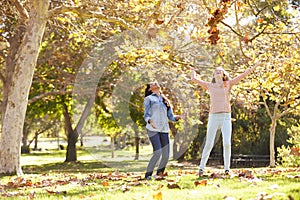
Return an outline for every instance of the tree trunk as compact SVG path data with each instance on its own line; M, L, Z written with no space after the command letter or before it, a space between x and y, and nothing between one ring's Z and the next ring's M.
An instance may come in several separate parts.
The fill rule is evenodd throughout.
M71 118L69 114L67 105L63 102L63 104L64 112L63 112L65 120L65 128L67 133L68 143L67 147L66 158L65 162L73 162L77 161L77 153L76 144L78 139L78 135L77 131L72 128Z
M179 146L180 140L179 142L179 137L177 137L177 132L178 134L176 127L175 129L175 125L173 123L169 123L169 128L170 126L171 133L174 139L173 144L172 151L173 149L173 159L176 160L180 157L179 152Z
M274 117L273 116L271 125L270 130L270 167L275 167L275 139L275 135L277 123L277 119L278 118Z
M135 147L136 151L134 160L139 160L139 144L140 138L138 137L138 133L135 138Z
M25 124L24 123L23 130L22 145L21 149L21 153L25 153L28 154L30 153L30 149L28 143L28 134L29 136L28 130Z
M37 60L40 46L44 32L47 20L47 13L49 5L49 0L33 0L30 6L29 19L25 25L26 31L16 55L12 77L9 85L5 85L6 89L5 100L2 116L2 131L0 143L0 174L17 174L21 176L22 172L20 164L21 148L21 141L23 128L27 105L29 92L32 81L33 75Z
M77 161L77 152L76 145L78 138L78 134L74 131L70 129L68 129L68 143L67 147L66 158L65 162L73 162Z
M37 150L38 148L38 134L36 133L34 137L34 149Z
M114 136L111 136L111 158L112 158L116 157L114 155L114 145L115 139L114 141Z

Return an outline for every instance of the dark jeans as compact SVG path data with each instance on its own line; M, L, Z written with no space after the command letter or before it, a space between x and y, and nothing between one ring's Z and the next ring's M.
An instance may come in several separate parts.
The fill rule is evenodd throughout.
M148 136L151 142L153 149L153 154L148 164L147 169L145 176L147 178L148 176L152 176L155 167L158 161L159 161L157 172L157 175L162 174L163 174L165 169L168 162L170 150L169 143L169 134L167 133L156 132L147 130Z

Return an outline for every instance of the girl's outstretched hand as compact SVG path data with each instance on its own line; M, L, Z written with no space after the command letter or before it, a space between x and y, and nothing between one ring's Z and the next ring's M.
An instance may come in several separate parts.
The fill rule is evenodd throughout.
M177 121L185 118L183 117L185 116L180 115L175 115L176 122Z
M195 78L196 76L195 68L191 68L193 67L189 68L191 69L191 79Z

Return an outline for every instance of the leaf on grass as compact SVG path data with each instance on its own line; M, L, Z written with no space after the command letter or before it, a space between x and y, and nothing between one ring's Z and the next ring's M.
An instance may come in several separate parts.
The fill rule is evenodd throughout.
M159 190L165 186L162 184L158 184L160 185L156 185L153 189L155 191L161 191Z
M167 188L168 187L170 189L180 189L180 186L175 182L168 182Z
M130 181L128 184L128 186L137 186L141 185L141 182L138 180L132 180L134 181Z
M7 187L10 188L28 187L32 187L32 185L33 185L31 180L27 179L25 179L22 177L18 177L16 178L11 181L7 183Z
M162 196L162 192L160 191L155 192L152 196L153 198L153 200L162 200L163 199Z
M295 179L297 178L300 178L300 174L293 176L290 177Z
M216 179L221 178L223 178L223 175L220 173L212 173L210 176L210 178Z
M2 195L2 196L6 197L10 197L21 196L25 194L18 192L7 192L0 195Z
M100 184L103 186L109 186L109 182L105 181Z
M194 184L196 186L206 186L207 184L207 179L204 179L200 181L195 181Z
M46 191L50 194L67 194L67 192L65 191L55 191L46 189Z
M127 185L122 185L121 189L123 193L124 193L130 190L130 187Z
M240 171L238 175L239 177L250 178L254 178L253 173L253 171L249 170L243 170L241 171Z

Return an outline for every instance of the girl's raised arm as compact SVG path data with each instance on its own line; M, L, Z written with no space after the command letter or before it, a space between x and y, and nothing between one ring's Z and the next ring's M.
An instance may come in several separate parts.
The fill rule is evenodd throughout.
M191 80L196 83L200 85L204 90L207 90L208 88L207 83L208 85L208 83L202 80L197 78L197 75L194 68L191 68Z
M249 68L243 73L239 75L231 80L231 85L232 85L236 84L244 78L253 71L254 71L254 70L259 64L259 62L257 62L253 67Z

